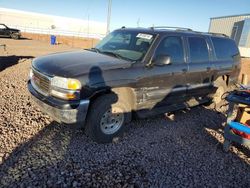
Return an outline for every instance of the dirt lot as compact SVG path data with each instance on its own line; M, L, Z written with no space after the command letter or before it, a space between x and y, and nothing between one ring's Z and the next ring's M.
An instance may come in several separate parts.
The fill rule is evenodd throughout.
M56 37L56 41L57 43L67 45L73 47L86 48L90 48L94 46L99 42L99 39L89 38L76 37L64 36L57 35ZM22 32L22 35L23 37L35 40L44 41L49 43L50 41L50 35L42 34L26 33Z
M160 116L153 118L133 121L129 126L131 127L122 140L117 143L107 144L97 144L85 137L81 130L71 126L57 124L47 116L43 114L33 105L26 87L26 83L32 58L41 55L58 51L73 50L66 46L50 46L46 43L29 40L20 40L0 39L0 43L7 43L7 53L0 49L1 60L0 81L0 181L0 187L178 187L250 187L250 151L241 146L233 146L228 154L222 151L224 115L213 110L201 106L188 110L178 112L170 116Z

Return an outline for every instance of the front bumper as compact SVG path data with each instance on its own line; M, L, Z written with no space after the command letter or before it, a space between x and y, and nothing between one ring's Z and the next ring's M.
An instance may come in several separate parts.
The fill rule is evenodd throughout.
M77 123L84 123L86 118L89 104L89 100L82 100L79 102L74 101L74 102L65 101L53 98L54 97L46 97L37 92L32 86L29 80L28 85L28 89L31 94L32 98L41 110L46 113L50 116L56 121L60 123L72 124Z

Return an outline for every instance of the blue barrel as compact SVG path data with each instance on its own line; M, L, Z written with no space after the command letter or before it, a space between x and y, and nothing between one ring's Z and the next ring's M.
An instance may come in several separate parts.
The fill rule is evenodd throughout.
M51 35L50 40L51 38L50 43L51 45L55 45L56 43L56 36L55 35Z

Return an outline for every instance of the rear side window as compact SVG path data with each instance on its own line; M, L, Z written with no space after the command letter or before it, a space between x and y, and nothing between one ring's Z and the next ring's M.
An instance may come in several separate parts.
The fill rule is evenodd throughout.
M180 63L184 63L184 53L182 41L181 37L173 36L169 36L162 40L157 49L155 53L156 57L157 56L165 55L170 56L171 60L171 63L176 64Z
M200 62L209 61L209 56L207 44L205 39L201 37L189 37L188 39L190 54L190 59L192 63Z
M225 38L211 37L215 51L216 56L218 60L232 60L234 56L238 55L239 53L238 49L234 41L230 39Z

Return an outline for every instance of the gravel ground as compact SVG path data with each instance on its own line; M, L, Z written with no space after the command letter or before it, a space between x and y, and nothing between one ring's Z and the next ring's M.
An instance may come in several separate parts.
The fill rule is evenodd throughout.
M69 50L66 46L50 47L46 44L35 41L16 41L4 39L9 49L3 56L19 56L16 63L11 62L11 66L6 66L0 73L0 183L0 187L133 187L242 187L250 187L250 151L241 146L233 146L229 153L224 153L222 149L223 137L223 127L225 118L223 114L201 106L188 110L176 112L174 115L158 117L140 120L135 120L130 124L131 128L121 140L116 143L106 144L97 144L85 137L82 131L73 126L61 125L54 122L47 116L43 114L36 108L31 100L26 87L26 83L32 58L21 58L20 54L27 56L35 56L57 51ZM20 46L30 45L30 49L35 48L34 52Z

